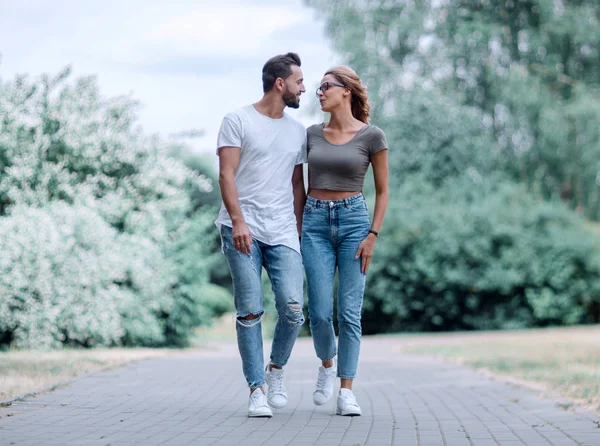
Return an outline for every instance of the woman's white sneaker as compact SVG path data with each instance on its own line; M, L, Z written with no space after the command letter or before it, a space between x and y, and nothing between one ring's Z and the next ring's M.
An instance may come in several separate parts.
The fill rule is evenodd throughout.
M251 393L248 408L248 417L272 417L273 414L267 402L267 399L263 392L261 388L257 388Z
M337 407L336 414L346 416L358 416L362 415L361 408L357 403L354 395L352 391L348 389L342 388L338 394L337 403Z
M315 405L323 405L330 399L333 394L336 375L335 363L330 367L326 368L322 365L319 367L318 376L316 387L313 393L313 401Z

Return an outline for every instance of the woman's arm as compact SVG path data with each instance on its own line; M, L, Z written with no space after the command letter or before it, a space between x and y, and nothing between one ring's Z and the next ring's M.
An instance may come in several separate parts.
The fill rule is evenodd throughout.
M388 158L387 154L388 150L381 150L370 157L373 169L375 183L376 195L374 215L371 227L374 231L379 232L385 215L388 203ZM373 233L369 233L360 245L356 255L357 260L361 256L361 270L363 274L367 273L370 263L375 243L377 237Z
M388 150L381 150L372 156L371 161L373 168L374 179L375 181L376 197L373 221L372 222L372 229L378 232L382 226L388 203Z

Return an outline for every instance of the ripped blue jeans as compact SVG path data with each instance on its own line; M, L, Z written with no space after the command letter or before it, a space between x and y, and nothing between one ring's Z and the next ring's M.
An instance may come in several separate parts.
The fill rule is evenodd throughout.
M304 320L303 313L303 269L301 255L293 249L283 245L269 245L253 239L250 255L241 253L234 248L232 238L232 228L223 225L221 231L222 247L230 269L233 284L234 300L237 316L236 328L238 347L241 355L243 372L250 389L264 385L264 365L261 320L264 313L261 283L262 267L264 266L270 280L275 297L275 304L278 315L278 319L275 327L270 358L272 364L282 367L286 365ZM243 318L252 315L260 317L248 320Z

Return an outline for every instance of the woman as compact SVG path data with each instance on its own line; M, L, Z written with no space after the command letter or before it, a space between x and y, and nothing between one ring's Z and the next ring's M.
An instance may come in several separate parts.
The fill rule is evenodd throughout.
M388 200L388 176L387 143L383 130L369 124L370 109L364 84L353 70L343 65L327 71L317 92L322 111L330 112L330 122L311 126L307 130L308 164L309 168L307 203L304 209L301 248L307 277L310 324L316 354L322 360L313 397L314 404L323 405L332 397L336 373L334 358L338 354L337 375L341 380L341 387L337 400L337 415L361 415L361 410L352 391L359 356L361 332L361 313L365 281L375 243L384 218ZM369 163L373 166L376 194L373 222L371 223L362 190ZM334 279L336 267L339 273L338 302L339 348L336 347L333 323Z

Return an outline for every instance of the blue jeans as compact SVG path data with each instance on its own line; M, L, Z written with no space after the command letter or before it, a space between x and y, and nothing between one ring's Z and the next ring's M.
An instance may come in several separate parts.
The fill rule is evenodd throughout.
M333 323L334 279L336 267L339 273L338 298L338 313L339 343L337 375L341 378L353 379L356 374L360 347L361 331L361 313L366 276L361 271L361 258L356 259L356 253L361 242L367 237L371 224L363 194L359 194L346 199L329 201L319 200L309 196L304 210L301 248L306 274L308 290L308 303L311 332L316 353L322 361L331 360L336 354L336 344Z
M250 389L264 385L264 364L261 320L264 313L262 298L261 276L263 265L270 279L275 298L275 303L278 314L278 318L274 332L270 360L272 364L282 367L286 365L304 319L302 310L303 304L303 279L302 262L300 254L291 248L281 245L272 246L253 239L250 254L243 254L234 248L232 238L232 227L222 226L221 231L222 247L230 269L233 284L234 300L237 316L236 330L238 345L242 361L243 372ZM243 318L252 315L260 317L249 320Z

